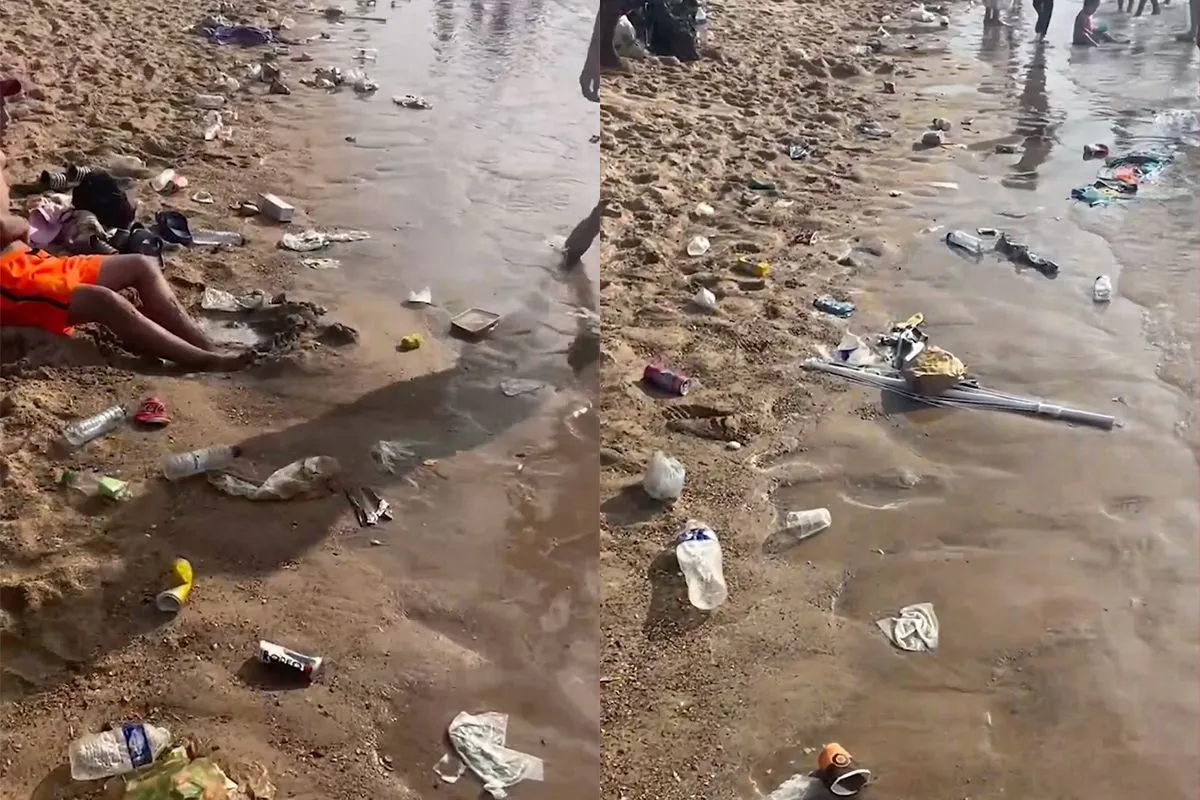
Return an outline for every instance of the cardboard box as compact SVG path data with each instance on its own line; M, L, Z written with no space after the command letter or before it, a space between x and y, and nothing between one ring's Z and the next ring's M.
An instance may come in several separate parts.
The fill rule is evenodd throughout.
M264 193L259 195L259 204L260 212L271 220L282 223L292 222L295 207L273 194Z

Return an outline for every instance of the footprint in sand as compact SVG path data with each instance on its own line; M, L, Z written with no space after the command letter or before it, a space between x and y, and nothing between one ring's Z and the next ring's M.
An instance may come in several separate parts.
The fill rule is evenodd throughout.
M1113 498L1106 503L1102 509L1102 513L1111 519L1119 521L1129 521L1141 515L1150 503L1150 498L1138 495L1127 495Z

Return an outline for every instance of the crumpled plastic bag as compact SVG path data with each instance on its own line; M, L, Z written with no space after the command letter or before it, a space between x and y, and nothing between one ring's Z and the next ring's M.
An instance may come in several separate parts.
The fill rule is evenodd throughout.
M380 470L390 474L395 474L404 463L417 458L417 453L413 442L381 440L374 445L371 451L371 455L376 465Z
M224 493L257 501L270 500L310 499L335 490L334 480L340 472L340 463L330 456L315 456L295 461L277 470L260 483L228 472L209 472L208 481Z
M933 395L949 389L967 377L967 370L964 363L951 353L933 345L928 345L913 360L904 366L902 374L908 383L919 393Z
M158 760L146 771L127 781L123 800L243 800L246 796L233 781L228 778L218 765L205 756L190 761L185 747L177 747Z
M236 296L229 292L211 287L206 287L201 300L201 308L205 310L233 313L256 310L270 304L270 299L262 290L255 290L243 295Z
M664 501L678 499L682 493L686 476L686 469L679 460L666 456L662 451L656 451L652 457L643 479L643 488L647 495L655 500Z
M918 603L901 608L896 617L882 619L875 621L878 627L896 647L909 652L923 652L936 650L938 646L940 625L931 603Z
M448 726L448 733L455 753L447 753L433 768L445 783L455 783L469 769L483 781L483 789L497 800L507 797L507 788L525 780L540 781L544 780L544 767L542 759L505 747L508 715L496 712L486 712L476 715L461 711Z
M311 229L298 233L284 233L280 240L279 247L298 252L309 252L323 249L336 242L345 242L365 240L370 238L370 234L365 231L354 230L327 232Z

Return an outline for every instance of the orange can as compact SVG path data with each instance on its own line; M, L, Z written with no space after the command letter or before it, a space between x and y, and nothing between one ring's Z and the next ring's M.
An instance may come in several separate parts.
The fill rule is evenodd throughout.
M869 783L871 775L870 771L859 766L848 751L838 743L831 743L824 746L818 755L818 773L821 781L832 794L839 797L848 797L856 795Z

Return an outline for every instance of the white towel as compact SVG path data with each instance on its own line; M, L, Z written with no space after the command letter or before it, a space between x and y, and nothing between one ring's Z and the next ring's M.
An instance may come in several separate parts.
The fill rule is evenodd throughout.
M931 603L919 603L902 608L897 617L877 620L877 624L886 636L900 649L913 652L920 652L936 650L939 636L939 624Z
M506 789L524 780L542 781L545 774L542 759L504 747L508 716L497 712L487 712L477 715L460 712L449 725L448 733L456 754L447 753L433 768L446 783L455 783L469 769L482 780L484 790L497 800L507 797Z

